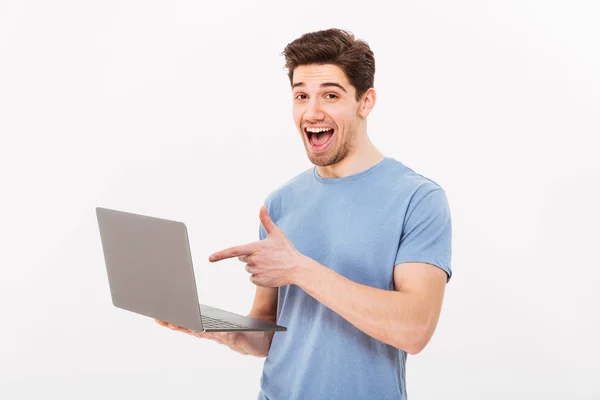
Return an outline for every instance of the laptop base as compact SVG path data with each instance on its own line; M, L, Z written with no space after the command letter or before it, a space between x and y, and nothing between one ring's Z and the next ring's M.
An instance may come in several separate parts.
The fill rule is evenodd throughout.
M288 328L263 320L244 316L206 305L200 304L202 319L203 317L203 332L219 332L254 331L286 331Z

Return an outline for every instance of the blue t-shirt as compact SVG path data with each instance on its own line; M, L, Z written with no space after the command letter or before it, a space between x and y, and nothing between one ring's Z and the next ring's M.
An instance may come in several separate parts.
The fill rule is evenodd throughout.
M360 173L340 178L323 178L313 167L296 176L269 194L265 201L271 218L283 231L299 252L355 282L380 289L394 290L393 271L395 265L404 262L422 262L432 264L444 270L451 278L451 218L445 191L437 184L389 156ZM287 327L286 332L275 332L264 366L260 384L259 400L325 399L330 400L403 400L407 398L405 380L406 353L367 335L294 284L278 288L277 323ZM259 239L267 237L262 223L259 227Z

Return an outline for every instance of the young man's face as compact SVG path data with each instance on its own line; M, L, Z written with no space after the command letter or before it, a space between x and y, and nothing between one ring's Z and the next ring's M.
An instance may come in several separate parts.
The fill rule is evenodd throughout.
M302 136L307 154L312 163L319 166L325 166L337 163L353 151L357 134L357 128L359 120L359 103L356 99L356 89L351 85L340 67L329 64L324 65L305 65L296 67L293 73L292 91L293 99L293 115L295 124Z

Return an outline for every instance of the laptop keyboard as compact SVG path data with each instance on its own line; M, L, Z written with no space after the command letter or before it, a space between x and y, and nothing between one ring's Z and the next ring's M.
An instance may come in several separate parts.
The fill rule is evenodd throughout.
M222 320L217 319L209 317L205 315L202 315L202 323L204 328L215 329L225 329L248 328L245 326L241 325Z

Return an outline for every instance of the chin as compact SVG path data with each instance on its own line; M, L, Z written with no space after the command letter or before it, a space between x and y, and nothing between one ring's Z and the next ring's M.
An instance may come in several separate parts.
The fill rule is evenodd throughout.
M314 165L322 167L332 165L338 162L337 158L337 154L333 152L328 152L324 154L314 155L311 151L307 149L307 155L309 159Z

